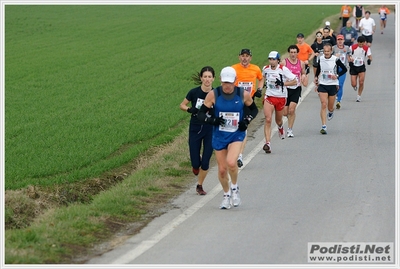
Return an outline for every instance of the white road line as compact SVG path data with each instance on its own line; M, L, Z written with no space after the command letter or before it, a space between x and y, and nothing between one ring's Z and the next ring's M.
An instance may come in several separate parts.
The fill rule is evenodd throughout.
M215 197L222 189L221 185L217 184L213 189L204 196L197 202L175 218L170 222L164 226L156 233L150 237L150 239L142 241L138 246L125 254L121 256L112 262L114 264L126 264L132 261L156 244L175 229L179 225L190 217L207 203Z
M215 187L197 202L164 226L148 239L143 241L135 248L123 255L114 260L111 264L127 264L131 262L155 245L182 223L190 217L222 191L222 186L218 183ZM262 148L264 142L263 138L258 145L244 158L243 162L243 166L239 169L239 173L256 155ZM314 86L312 82L302 94L302 100L298 103L298 107L302 101L309 93ZM276 127L272 134L273 137L277 130ZM284 122L287 121L285 117Z

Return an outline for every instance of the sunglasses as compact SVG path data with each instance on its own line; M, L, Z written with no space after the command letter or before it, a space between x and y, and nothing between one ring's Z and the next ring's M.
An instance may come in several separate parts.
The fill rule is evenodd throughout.
M277 60L274 58L268 58L268 60Z
M321 35L316 35L317 38L318 36L318 38L323 36Z

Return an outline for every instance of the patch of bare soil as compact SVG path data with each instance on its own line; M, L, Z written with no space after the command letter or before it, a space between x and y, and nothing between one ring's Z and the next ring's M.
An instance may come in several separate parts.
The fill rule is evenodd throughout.
M95 196L101 192L109 189L134 173L152 163L160 163L159 169L166 170L170 168L163 166L162 156L173 153L182 154L182 149L187 148L187 136L180 136L170 144L156 147L141 155L141 157L119 168L104 174L100 177L77 182L49 187L33 186L18 190L7 190L5 193L5 229L22 229L28 227L34 220L38 219L47 212L73 204L89 204ZM171 206L170 202L172 198L186 190L189 186L188 184L193 181L193 175L179 183L172 183L170 178L161 178L157 180L159 187L163 189L161 193L153 196L149 199L143 198L145 205L140 207L148 213L137 221L129 223L120 220L108 218L104 220L107 228L106 232L100 236L104 237L104 234L111 235L101 239L105 242L97 246L90 250L82 250L80 246L69 246L69 248L74 250L74 257L64 257L63 263L67 264L82 263L89 258L106 252L122 243L128 238L138 232L150 221L154 218L166 212Z
M14 191L7 190L5 193L5 209L11 214L6 214L5 225L5 229L19 229L28 227L33 220L42 214L47 210L56 208L62 206L66 206L73 203L90 203L94 195L98 194L100 192L108 189L124 179L128 174L124 173L122 174L104 175L103 177L99 178L90 179L80 182L54 186L55 187L50 187L28 186L27 188Z

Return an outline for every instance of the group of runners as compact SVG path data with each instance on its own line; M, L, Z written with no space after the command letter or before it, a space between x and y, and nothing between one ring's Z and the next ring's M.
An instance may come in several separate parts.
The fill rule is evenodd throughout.
M296 108L301 98L302 87L309 86L310 65L313 65L315 90L318 94L321 104L320 116L322 125L320 133L326 136L327 132L326 122L333 118L336 102L336 109L340 109L341 105L337 100L338 92L341 98L343 86L348 69L351 76L351 85L358 93L357 102L361 101L360 97L363 89L366 68L365 64L372 64L371 43L367 45L366 38L361 34L351 46L344 45L344 36L340 34L335 37L335 45L327 37L322 45L313 49L304 40L304 35L300 32L297 36L297 43L290 45L287 49L288 56L282 60L279 51L270 51L268 55L268 64L261 68L251 63L252 57L252 51L247 48L241 49L238 56L240 61L232 66L227 66L222 69L219 77L221 85L215 88L211 87L215 78L215 70L210 66L204 67L192 77L198 86L190 90L180 105L180 109L191 114L189 129L189 150L193 173L198 176L196 190L199 195L206 195L202 185L209 169L210 159L214 150L218 167L218 177L223 190L223 199L220 205L221 210L239 206L241 202L238 183L238 169L243 166L243 151L246 143L247 131L248 126L257 115L259 111L254 98L262 98L262 107L265 118L264 127L265 143L262 149L268 154L272 152L271 140L272 122L273 116L278 129L279 139L294 138L293 127L296 116ZM283 116L288 118L288 127L286 132L283 127ZM318 31L315 38L315 43L324 34ZM334 33L329 30L329 36Z

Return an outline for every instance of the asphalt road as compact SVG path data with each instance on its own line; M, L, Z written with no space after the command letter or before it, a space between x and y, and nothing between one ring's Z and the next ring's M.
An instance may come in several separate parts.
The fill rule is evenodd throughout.
M263 127L258 129L246 146L244 167L240 170L239 179L242 201L241 207L224 210L218 209L222 198L222 190L217 179L217 167L212 167L204 185L207 195L198 197L195 193L195 180L192 188L173 201L173 209L153 221L139 233L112 251L90 260L87 264L155 264L222 265L226 264L259 265L307 265L307 244L311 242L396 242L396 208L395 129L396 125L395 74L395 23L394 14L390 16L384 34L380 34L378 16L373 14L377 27L372 47L373 61L367 68L365 89L360 103L355 102L357 94L350 85L350 76L347 72L341 110L335 110L334 118L328 122L328 135L319 134L321 126L319 114L320 104L318 96L312 89L312 85L303 89L302 102L298 105L293 138L279 139L274 128L271 154L265 154L262 148L264 142ZM261 110L258 117L264 117Z

